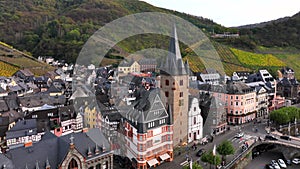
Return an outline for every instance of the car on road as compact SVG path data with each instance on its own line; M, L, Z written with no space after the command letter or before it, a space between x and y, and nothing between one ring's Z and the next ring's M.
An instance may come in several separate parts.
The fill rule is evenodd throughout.
M274 169L274 167L270 164L266 164L265 168L268 169Z
M278 159L278 161L277 161L280 167L283 168L287 168L287 166L283 160L282 159Z
M235 138L240 138L244 136L244 133L242 132L238 133L235 135Z
M298 158L294 158L292 161L292 163L296 164L296 165L300 164L300 159Z
M282 135L281 137L280 135L280 138L286 140L291 141L291 140L290 136L286 135Z
M281 169L279 165L276 161L277 160L273 160L272 159L271 164L274 168L275 169Z
M266 134L265 139L274 140L278 140L275 136L271 135L267 135Z
M197 157L201 157L205 151L204 149L202 149L198 150L198 152L196 154Z

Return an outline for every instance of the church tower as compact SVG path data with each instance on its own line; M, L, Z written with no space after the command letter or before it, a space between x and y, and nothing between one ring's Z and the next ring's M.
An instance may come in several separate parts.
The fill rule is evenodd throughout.
M170 108L173 115L173 145L176 146L183 142L187 142L188 126L188 95L189 77L187 67L184 65L180 51L179 44L177 36L176 28L174 25L173 32L173 37L171 37L169 47L169 52L165 62L162 66L160 72L161 76L160 87L164 91L166 99L167 104Z

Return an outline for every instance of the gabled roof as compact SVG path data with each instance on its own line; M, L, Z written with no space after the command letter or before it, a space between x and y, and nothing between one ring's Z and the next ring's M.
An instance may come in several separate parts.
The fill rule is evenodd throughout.
M29 77L30 76L34 76L34 74L28 69L22 69L18 71L21 72L23 74L25 74L23 75Z
M6 93L8 91L4 90L0 85L0 93Z
M122 67L129 67L136 61L132 59L128 60L124 60L117 66Z
M195 99L199 102L198 98L194 96L190 95L189 96L189 97L188 106L189 104L188 108L189 112L191 110L193 110L192 104L194 99ZM199 105L199 104L198 103L198 105Z
M88 96L81 87L77 87L75 92L74 92L70 98L70 100L73 100L77 98L88 97Z
M53 85L52 84L46 92L47 93L56 93L63 92L61 90L57 88Z
M143 88L141 89L140 90L140 97L137 97L137 98L133 103L125 114L125 118L128 120L138 128L137 124L138 125L143 125L149 122L163 118L169 117L169 116L161 100L160 95L160 90L156 88L151 89L148 91Z

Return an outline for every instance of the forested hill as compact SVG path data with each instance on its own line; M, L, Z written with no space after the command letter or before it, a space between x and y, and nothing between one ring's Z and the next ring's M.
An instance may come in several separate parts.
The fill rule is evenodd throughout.
M123 16L139 12L146 12L153 11L158 12L172 13L189 21L206 31L212 30L222 32L227 31L228 29L207 19L173 11L155 7L144 2L136 0L2 0L0 3L0 40L21 50L31 52L36 57L39 55L52 56L58 59L62 58L70 62L74 62L82 46L89 37L97 30L106 23ZM149 42L151 45L151 37Z
M300 12L291 17L287 17L272 21L254 25L243 26L239 28L240 32L241 35L247 37L252 40L257 45L261 45L267 47L294 47L300 49Z

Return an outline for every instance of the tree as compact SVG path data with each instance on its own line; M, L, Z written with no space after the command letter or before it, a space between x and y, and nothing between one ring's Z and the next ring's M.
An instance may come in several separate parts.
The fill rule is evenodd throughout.
M217 148L217 152L221 155L222 155L222 158L225 162L226 160L226 156L229 155L234 154L235 150L234 147L230 141L226 140L222 142Z
M206 152L201 156L201 160L204 162L206 162L210 164L210 168L211 168L211 164L216 165L222 164L221 163L221 159L219 155L216 155L214 156L211 150L210 152Z
M275 123L280 124L286 124L290 122L294 122L295 119L299 119L300 117L300 113L299 108L291 107L286 107L276 110L274 110L270 115L270 119L274 121Z
M197 163L195 161L192 165L192 169L203 169L203 167ZM191 166L187 165L182 168L184 169L190 169L190 167Z

